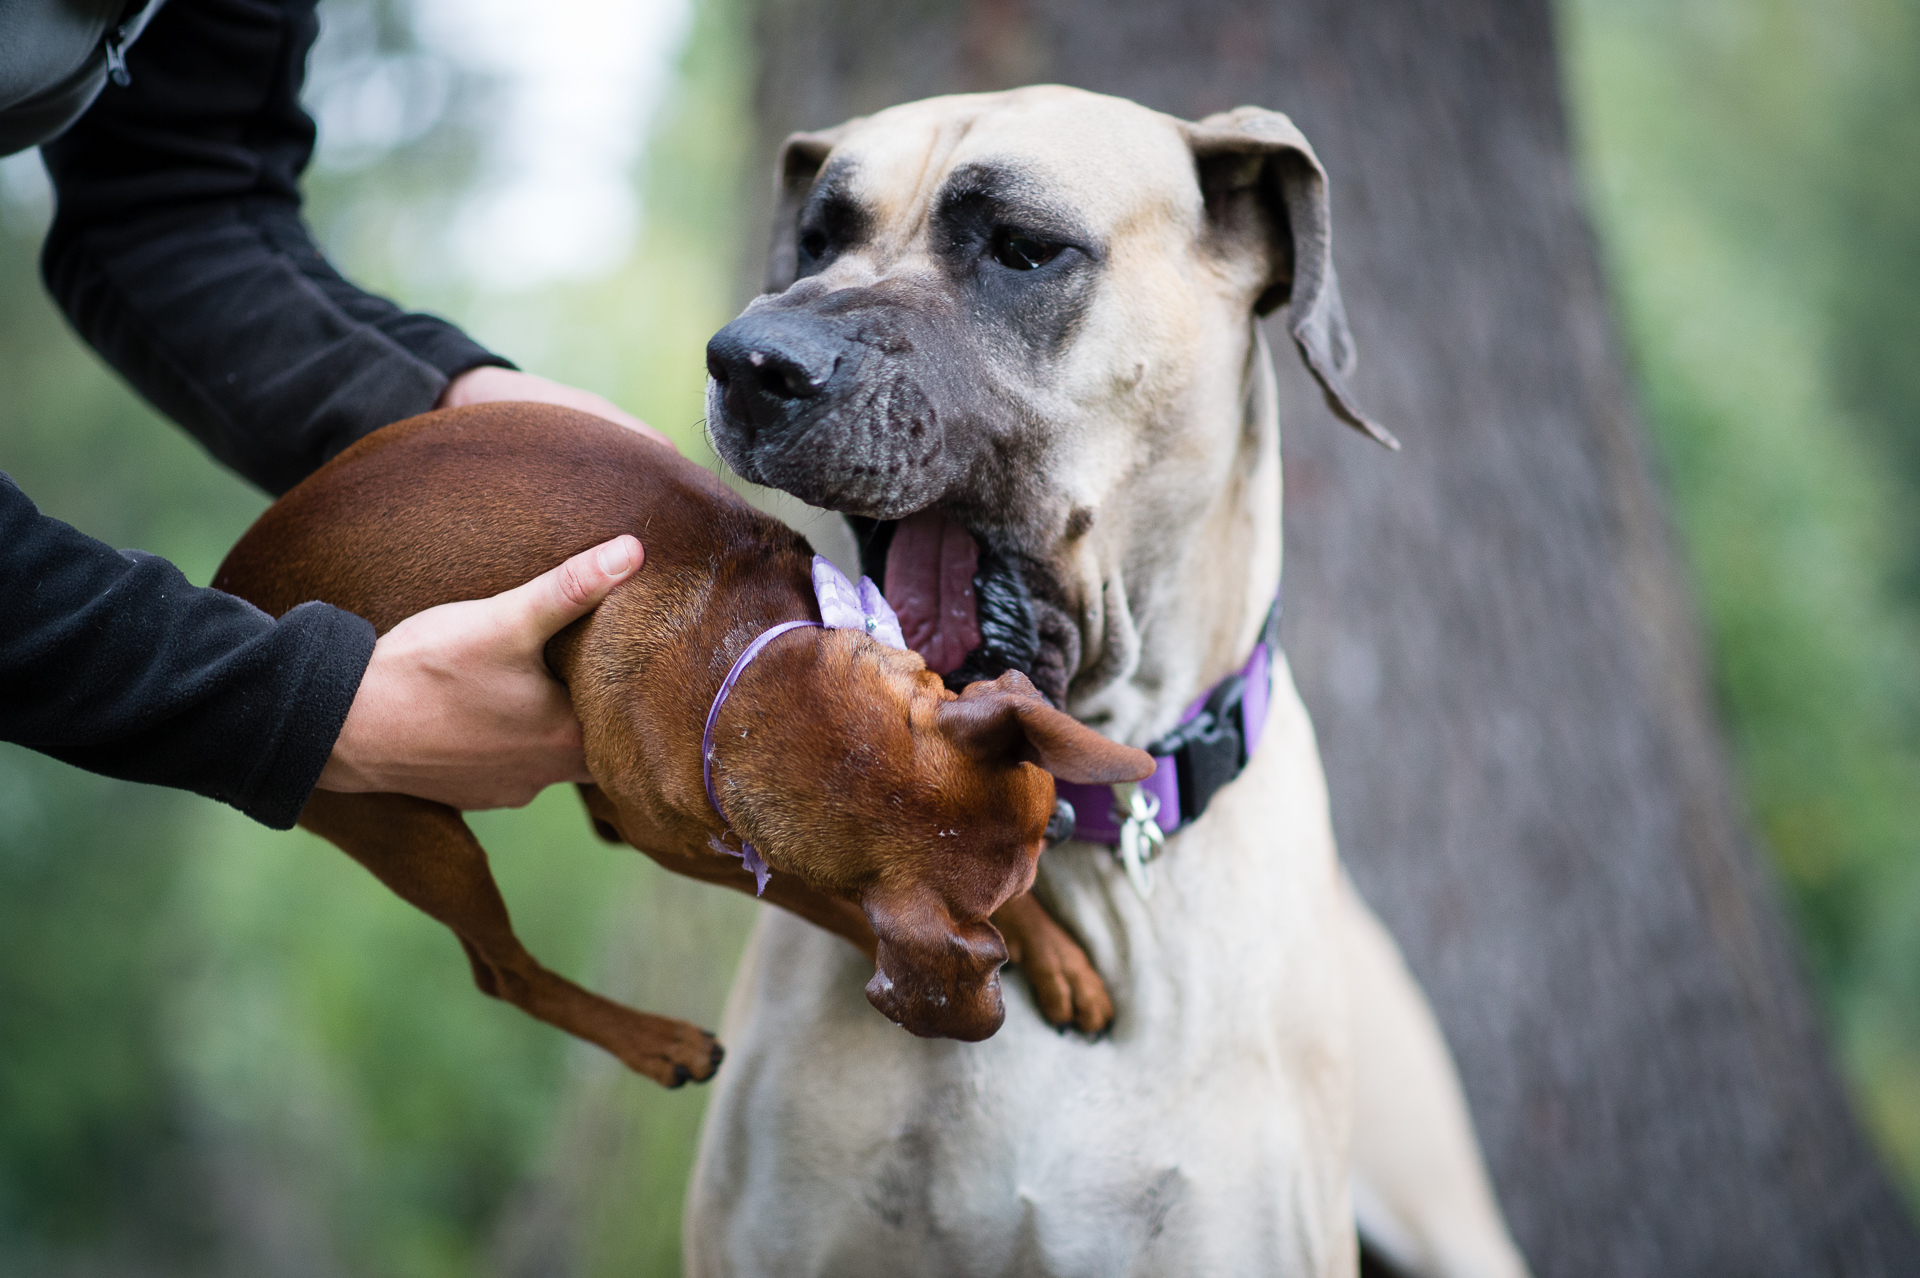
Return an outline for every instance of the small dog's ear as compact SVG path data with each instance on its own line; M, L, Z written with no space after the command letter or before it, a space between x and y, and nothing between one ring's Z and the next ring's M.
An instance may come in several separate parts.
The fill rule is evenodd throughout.
M1155 771L1154 759L1144 751L1116 743L1048 704L1024 674L1011 669L995 680L974 682L958 698L939 707L939 722L964 752L979 760L1021 759L1034 762L1060 780L1086 784L1109 784L1141 780Z
M1266 281L1253 303L1256 313L1264 316L1284 304L1289 305L1288 330L1336 416L1391 449L1399 449L1398 440L1361 410L1344 381L1355 361L1355 351L1331 257L1330 213L1325 172L1306 139L1283 113L1245 106L1183 126L1194 155L1209 217L1216 230L1268 256Z
M791 286L798 274L798 224L799 212L828 155L850 125L845 124L829 130L792 134L783 143L775 165L775 204L765 282L765 293L779 293Z
M860 903L878 940L876 971L864 990L870 1003L890 1019L917 1036L977 1041L990 1037L1003 1023L1005 1011L998 971L1009 958L1003 936L987 919L958 924L937 894L925 887L875 888L867 892Z

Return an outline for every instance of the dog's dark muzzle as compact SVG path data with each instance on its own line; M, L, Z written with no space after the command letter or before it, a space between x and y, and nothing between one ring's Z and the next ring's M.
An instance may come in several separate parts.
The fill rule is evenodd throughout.
M850 343L810 316L779 312L744 316L725 327L708 342L707 369L715 383L728 428L743 433L749 442L765 438L771 441L805 430Z
M708 343L709 429L716 450L743 478L787 491L816 506L884 518L895 518L931 504L957 479L969 432L967 352L951 341L936 341L937 319L873 288L811 292L804 282L785 295L759 299Z

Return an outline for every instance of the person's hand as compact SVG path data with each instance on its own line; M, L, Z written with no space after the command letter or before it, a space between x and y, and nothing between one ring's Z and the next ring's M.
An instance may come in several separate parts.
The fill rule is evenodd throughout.
M380 637L318 786L326 790L400 792L467 809L523 806L551 783L592 780L585 763L581 730L565 688L552 678L543 662L543 646L552 635L596 606L612 588L639 568L645 554L637 538L624 535L580 554L526 584L487 599L445 604L411 616Z
M584 411L636 432L677 451L672 441L655 429L598 395L535 375L495 366L482 366L461 373L451 380L436 403L435 408L448 408L487 402L524 401L547 403Z

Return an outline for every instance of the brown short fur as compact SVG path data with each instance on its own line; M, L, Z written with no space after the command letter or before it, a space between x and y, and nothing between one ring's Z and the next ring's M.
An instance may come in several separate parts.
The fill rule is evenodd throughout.
M592 819L676 872L749 892L753 877L713 842L731 836L703 790L699 748L707 710L731 662L759 632L784 620L820 617L811 589L811 549L801 537L752 509L705 471L640 436L578 412L536 404L493 404L427 414L386 428L354 445L270 508L231 552L213 583L275 614L317 598L366 616L380 633L428 606L501 593L602 541L630 532L646 546L645 565L547 646L548 666L571 692L595 785L581 787ZM888 648L860 632L811 628L781 637L747 668L717 722L714 784L733 831L753 841L774 870L766 898L843 936L878 961L869 1001L915 1034L978 1040L995 1032L1004 1015L997 975L1008 948L988 916L1030 886L1053 800L1052 774L1092 782L1135 779L1152 768L1147 755L1109 742L1049 706L1017 672L952 695L913 653ZM518 943L481 848L455 809L402 795L315 792L300 820L459 935L481 989L612 1052L636 1070L669 1085L711 1077L722 1051L707 1032L610 1003L545 970Z

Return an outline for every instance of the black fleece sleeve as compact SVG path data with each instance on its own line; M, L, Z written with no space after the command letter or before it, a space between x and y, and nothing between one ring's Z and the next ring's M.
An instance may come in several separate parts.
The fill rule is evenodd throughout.
M191 585L168 561L136 551L117 551L42 513L7 476L0 474L0 677L0 737L111 777L182 788L223 801L273 828L290 828L297 819L334 745L374 647L374 629L366 620L323 603L302 604L277 621L235 596Z
M438 317L410 313L343 280L322 257L301 218L298 179L311 155L315 127L298 102L308 52L317 34L316 0L169 0L127 56L130 85L111 85L66 136L42 149L59 201L41 264L49 288L80 334L145 397L196 436L220 461L275 495L283 492L354 440L383 425L430 409L452 375L483 364L511 366Z

